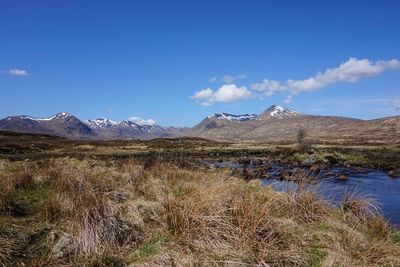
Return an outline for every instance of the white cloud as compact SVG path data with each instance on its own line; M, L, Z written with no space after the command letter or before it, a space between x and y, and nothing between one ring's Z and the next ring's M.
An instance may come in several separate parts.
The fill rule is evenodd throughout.
M190 97L193 99L200 99L198 100L208 99L212 98L212 97L214 93L212 89L208 88L202 90L195 92L196 93L192 96Z
M392 103L396 111L399 110L400 110L400 99L396 99L398 100L393 100Z
M290 79L283 85L276 81L264 80L261 84L253 84L253 88L268 92L273 91L290 91L294 93L298 93L304 91L311 91L323 88L331 84L342 82L355 83L361 78L367 77L376 76L388 70L400 69L400 60L394 59L387 61L376 61L374 62L367 59L359 60L355 58L350 58L349 60L343 63L336 68L329 68L322 73L320 72L314 76L303 80L294 80Z
M142 125L155 125L157 124L155 120L153 119L143 119L139 117L133 116L131 117L129 117L128 120L137 124Z
M235 82L237 80L242 79L246 79L246 75L244 74L240 74L235 76L233 75L227 74L222 77L214 76L209 79L210 84L211 83L214 83L218 81L220 81L226 84L230 84Z
M210 106L213 104L210 102L200 102L200 105L203 106Z
M282 101L286 104L289 104L293 102L293 96L292 95L288 95L285 100Z
M252 97L252 93L245 87L238 87L234 84L227 84L222 86L215 91L209 88L204 89L195 93L191 98L198 100L198 103L203 106L209 106L217 102L225 102L225 103L238 101L240 100L247 99Z
M251 89L261 92L265 95L268 96L272 96L275 92L279 91L283 91L286 89L277 81L266 79L259 83L255 83L251 85Z
M20 69L10 69L8 72L9 75L16 76L28 76L29 74L26 70Z
M278 81L266 79L259 83L255 83L251 85L251 89L260 92L266 96L271 96L277 92L288 92L291 94L297 94L303 92L308 92L320 89L332 84L343 82L350 83L354 83L363 78L375 76L382 74L384 71L400 69L400 61L396 59L392 59L387 61L371 61L367 59L361 59L351 58L335 68L328 68L323 72L319 72L314 76L304 79L297 80L289 79L285 83L281 83ZM293 97L289 95L285 101L292 101Z
M214 96L215 101L222 102L232 102L237 101L243 99L247 99L251 97L251 92L246 89L248 88L244 87L238 87L234 84L227 84L229 85L224 85L219 88L216 92L214 92Z
M289 95L282 101L287 104L293 102L293 96L302 92L310 92L318 90L330 85L338 83L355 83L360 79L379 75L386 71L400 69L400 60L396 59L385 61L380 60L376 61L372 61L368 59L358 59L353 57L334 68L329 68L310 77L305 79L289 79L285 82L281 82L274 80L266 79L258 83L251 84L250 88L263 96L271 96L278 92L285 93ZM219 80L225 83L227 87L222 86L215 93L212 89L208 88L195 93L192 98L197 100L202 105L210 105L216 102L230 102L250 98L253 94L244 87L237 87L232 83L238 79L245 79L246 75L243 74L235 76L226 74L222 78L214 77L210 78L210 82L215 82Z
M213 76L215 77L211 77L209 80L209 82L213 83L216 82L217 82L218 78L217 76Z
M241 79L245 79L246 77L246 75L244 74L242 74L234 76L227 74L225 75L221 78L221 81L225 83L226 84L230 84L234 82L236 80Z
M331 84L342 82L353 83L357 82L360 78L376 76L387 70L400 69L400 60L394 59L387 61L376 61L374 62L367 59L359 60L355 58L350 58L349 60L343 63L338 67L333 69L329 68L322 73L318 73L314 76L303 80L288 80L286 84L290 91L297 93L304 91L311 91L323 88Z

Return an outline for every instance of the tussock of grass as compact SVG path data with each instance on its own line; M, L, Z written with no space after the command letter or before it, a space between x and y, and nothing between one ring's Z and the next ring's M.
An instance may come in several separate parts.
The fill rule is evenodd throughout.
M47 160L41 164L23 163L6 163L2 165L0 192L0 265L77 266L138 266L189 266L193 265L260 266L393 266L400 265L400 247L398 233L379 216L372 201L351 194L344 196L341 207L336 209L322 199L308 186L299 186L296 191L277 192L268 187L263 187L255 180L249 182L230 176L224 171L208 172L186 169L170 164L162 164L154 159L148 162L112 162L88 160L65 159ZM30 212L16 213L16 208Z

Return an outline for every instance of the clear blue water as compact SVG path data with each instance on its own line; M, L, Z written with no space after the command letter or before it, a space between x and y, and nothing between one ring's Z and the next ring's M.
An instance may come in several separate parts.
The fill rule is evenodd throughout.
M371 169L359 169L334 166L327 170L323 170L318 176L317 181L317 190L322 196L333 204L337 204L341 200L344 193L356 191L358 196L366 196L375 199L379 206L381 214L390 222L395 225L400 226L400 178L390 178L387 171ZM268 173L274 178L265 179L261 179L263 184L272 186L275 190L283 191L296 188L296 182L278 180L276 175L279 169L285 168L289 169L293 167L288 164L282 163L275 163ZM242 168L255 168L251 165L240 165L236 163L228 162L213 163L217 168L226 167L235 169ZM348 180L341 180L337 178L342 174L348 175Z

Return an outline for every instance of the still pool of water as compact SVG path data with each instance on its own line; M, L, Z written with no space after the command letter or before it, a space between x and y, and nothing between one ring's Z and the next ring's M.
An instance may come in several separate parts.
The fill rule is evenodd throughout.
M357 169L334 166L328 170L322 171L317 180L317 190L321 195L332 203L337 204L345 193L356 191L358 196L366 196L375 199L379 205L381 214L390 222L400 227L400 178L390 178L387 171L369 169L355 170ZM272 186L274 189L282 191L296 187L296 182L284 181L276 179L262 179L262 184ZM214 163L216 167L225 167L236 169L245 167L250 168L255 167L250 165L241 165L229 162L223 162L221 163ZM280 163L275 163L269 171L273 178L278 170L284 168L291 168L290 164ZM337 176L343 174L348 176L348 180L339 180Z

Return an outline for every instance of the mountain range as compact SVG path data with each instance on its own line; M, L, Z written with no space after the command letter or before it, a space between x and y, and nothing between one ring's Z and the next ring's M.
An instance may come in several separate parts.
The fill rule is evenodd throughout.
M183 136L190 136L222 141L241 141L248 140L271 141L291 141L296 140L299 131L304 131L310 138L323 142L335 141L370 142L380 142L398 144L400 137L400 116L371 120L364 120L334 116L321 116L305 114L279 106L273 105L260 114L249 114L237 115L226 113L216 113L207 117L192 128L178 127L165 127L154 124L137 123L127 120L118 122L105 118L82 121L70 113L62 112L48 118L36 118L24 115L20 116L11 116L0 120L0 130L7 131L47 134L51 134L73 139L138 139L169 138Z
M62 112L48 118L36 118L24 115L18 116L11 116L0 120L0 130L8 131L43 134L49 134L74 139L148 139L160 137L174 137L178 136L183 132L188 128L172 127L164 127L154 124L141 124L126 120L120 122L116 122L106 118L100 118L93 120L82 121L68 112Z

